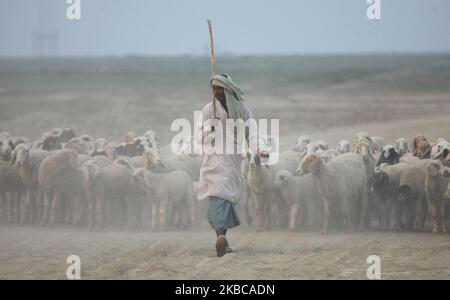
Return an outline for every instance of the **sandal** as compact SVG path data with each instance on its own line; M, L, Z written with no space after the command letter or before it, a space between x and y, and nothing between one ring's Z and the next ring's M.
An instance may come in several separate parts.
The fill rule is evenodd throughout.
M224 235L221 235L217 238L216 245L217 256L220 257L224 256L227 252L227 248L229 248L227 239L226 238Z

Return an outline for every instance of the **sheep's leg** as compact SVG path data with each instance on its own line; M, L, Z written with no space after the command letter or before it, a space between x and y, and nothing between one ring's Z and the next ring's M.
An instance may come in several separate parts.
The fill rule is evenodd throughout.
M77 205L75 206L75 210L76 212L74 216L74 226L78 227L79 226L80 226L82 221L85 209L85 203L86 199L85 199L84 195L77 195Z
M26 190L26 195L25 202L23 208L23 212L21 216L20 225L25 225L27 222L30 215L30 207L32 204L33 193L31 189L27 187Z
M55 192L53 198L51 205L50 220L48 226L52 227L54 226L56 222L57 214L60 210L61 203L62 199L62 194L59 192Z
M39 188L36 192L36 216L35 223L38 224L42 221L43 216L44 208L45 197L42 190L40 189Z
M161 229L167 229L168 224L169 224L167 216L170 216L170 211L167 210L169 210L168 199L166 198L167 199L163 199L160 205L159 210L159 221Z
M447 231L446 224L447 226L446 217L446 204L444 200L441 204L440 211L441 209L440 215L441 213L441 228L443 233L446 233Z
M142 214L142 203L140 199L134 199L134 205L136 217L137 227L138 229L142 229L143 226L142 221L141 212Z
M33 193L31 189L27 187L25 193L25 202L23 203L23 207L22 212L20 215L20 222L19 222L22 226L26 224L28 220L32 220L32 207L31 207L33 203L32 197L33 199Z
M124 197L120 196L122 197L119 197L118 201L121 207L120 208L120 217L119 229L122 229L124 225L125 221L126 209L126 205ZM99 197L97 200L98 201Z
M358 223L357 216L355 216L355 220L354 221L355 225L359 225L359 229L361 231L365 230L366 226L366 220L368 213L368 199L367 192L364 190L363 189L360 193L361 202L360 213L360 217L359 224ZM370 225L370 219L369 221L369 227Z
M420 201L421 207L420 223L420 225L419 223L420 228L424 228L425 226L426 219L428 215L429 210L428 205L428 201L424 200L426 199L421 199ZM440 222L440 219L437 221ZM440 214L438 217L440 218Z
M14 211L13 198L13 194L12 192L8 192L8 203L7 201L8 206L6 207L8 207L7 212L8 210L7 222L8 224L13 222L14 218Z
M43 213L41 221L40 226L45 226L47 223L49 217L50 207L50 202L51 204L50 197L52 197L53 196L48 194L50 193L44 192L43 193L44 202L43 209Z
M437 217L438 219L436 207L435 208L434 203L432 203L431 206L431 217L433 220L433 227L432 231L433 233L437 233L438 231L438 224Z
M329 209L329 205L328 201L324 198L323 199L324 210L323 213L323 225L320 234L324 234L323 235L328 233L328 227L330 211Z
M290 223L289 228L291 231L295 231L297 222L297 219L299 211L299 205L300 204L296 203L292 205L290 212Z
M89 195L87 196L88 202L88 215L89 229L91 232L94 228L95 220L95 197L91 196L93 195Z
M194 202L195 200L191 197L192 198L188 199L188 203L190 214L190 219L189 221L192 227L194 227L198 225L198 220L196 219L197 211L196 203Z
M77 213L77 208L80 200L77 196L65 194L63 208L64 206L64 221L69 224L74 224L74 217Z
M380 229L384 229L385 227L385 222L386 204L385 199L380 197L379 199L377 212L378 216L378 226Z
M349 228L351 231L352 227L352 221L351 214L347 199L346 198L344 199L340 199L341 207L343 215L343 220L344 226Z
M244 211L247 224L250 225L251 225L252 221L253 221L251 216L249 210L250 194L248 190L248 185L246 184L244 189L242 197L243 199L242 203L243 203L242 207Z
M11 198L13 209L13 223L15 224L19 224L20 222L20 203L21 193L19 192L11 192Z
M36 223L35 222L38 217L37 207L37 203L38 199L37 200L38 194L38 193L35 189L31 189L31 203L29 213L28 212L29 218L28 220L30 224Z
M265 224L264 229L266 230L270 230L272 226L271 211L271 206L270 197L265 196L263 201L264 205L264 216Z
M263 200L261 195L255 195L256 217L256 231L262 231L263 227L263 213L264 207Z
M104 217L104 207L103 209L104 203L104 197L99 196L97 197L96 198L96 206L95 213L97 222L97 227L101 230L103 229L105 224ZM122 228L123 223L123 219L121 217L121 224L120 228Z
M391 214L392 204L392 200L389 196L389 198L387 198L386 207L386 216L385 214L386 222L386 229L390 230L390 222Z
M159 223L159 204L156 203L152 203L152 214L151 227L152 231L156 231Z
M7 216L6 215L6 196L4 192L0 193L0 206L1 204L0 211L1 215L0 216L0 220L2 224L6 223Z

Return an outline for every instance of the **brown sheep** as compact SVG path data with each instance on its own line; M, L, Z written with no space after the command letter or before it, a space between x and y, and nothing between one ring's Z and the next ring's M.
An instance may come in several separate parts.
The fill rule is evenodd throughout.
M54 153L59 150L51 151L47 151L39 149L35 149L31 148L31 145L21 144L16 147L13 153L11 163L17 166L20 171L20 176L26 188L26 197L20 222L23 226L28 220L31 222L41 220L42 216L43 200L43 196L39 186L38 177L40 164L46 157Z
M419 157L421 159L425 159L430 158L430 156L432 148L430 144L425 136L421 134L419 134L414 138L411 144L412 148L412 152L413 156Z
M90 157L82 155L78 155L74 151L65 149L57 152L45 158L41 163L38 176L40 187L43 189L45 198L44 210L41 225L55 226L57 213L61 211L61 206L63 203L63 198L67 201L69 206L73 205L73 200L77 199L76 211L73 216L73 221L75 226L80 225L83 210L84 198L83 182L85 174L81 168L81 164ZM72 219L72 214L69 213L68 217Z
M444 197L448 186L450 182L450 178L443 176L444 165L438 161L430 161L427 166L425 184L425 192L428 204L431 210L431 214L433 222L433 226L432 233L438 233L439 231L446 232L445 213L446 208L445 207L446 202Z

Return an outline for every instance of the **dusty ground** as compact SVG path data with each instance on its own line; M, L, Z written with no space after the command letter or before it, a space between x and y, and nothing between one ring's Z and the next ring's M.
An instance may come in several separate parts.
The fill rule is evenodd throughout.
M220 258L215 257L214 242L214 233L206 229L193 232L169 232L161 233L139 232L91 232L69 228L52 230L41 228L0 227L1 246L0 251L0 278L15 279L64 279L68 265L65 261L69 255L75 254L81 257L82 278L87 279L266 279L365 279L368 266L366 260L369 255L379 255L381 259L381 277L385 279L450 279L450 235L437 235L426 233L380 232L352 233L332 232L327 236L322 236L315 232L306 231L298 232L275 231L255 234L252 229L244 226L231 232L228 238L235 252Z
M254 233L247 225L231 231L230 242L236 252L216 259L214 249L214 234L206 228L196 231L154 233L134 230L95 232L67 227L54 229L1 225L0 230L0 278L43 279L65 278L67 255L78 254L82 261L82 278L155 279L339 279L366 278L367 256L374 254L381 256L381 277L387 279L450 279L450 234L437 235L426 232L390 232L374 231L350 234L333 231L327 236L321 236L315 231ZM450 140L450 56L320 57L248 58L224 58L220 67L230 73L247 91L249 103L258 117L280 118L281 146L286 149L292 146L297 136L304 133L327 140L333 147L340 139L351 140L356 132L366 130L372 135L384 136L390 143L400 136L409 139L420 132L432 139L442 136ZM125 59L77 60L61 61L0 60L0 130L8 130L14 134L37 138L45 131L55 126L72 126L79 134L87 133L120 141L127 131L154 129L160 134L163 144L171 140L170 121L179 117L192 118L194 109L199 109L211 98L207 87L208 61L202 58L147 59L130 57Z

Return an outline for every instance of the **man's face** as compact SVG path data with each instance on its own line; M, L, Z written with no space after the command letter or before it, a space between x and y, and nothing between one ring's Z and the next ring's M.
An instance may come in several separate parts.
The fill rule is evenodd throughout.
M224 88L219 86L213 85L213 92L214 96L217 100L221 101L225 100L225 97Z

